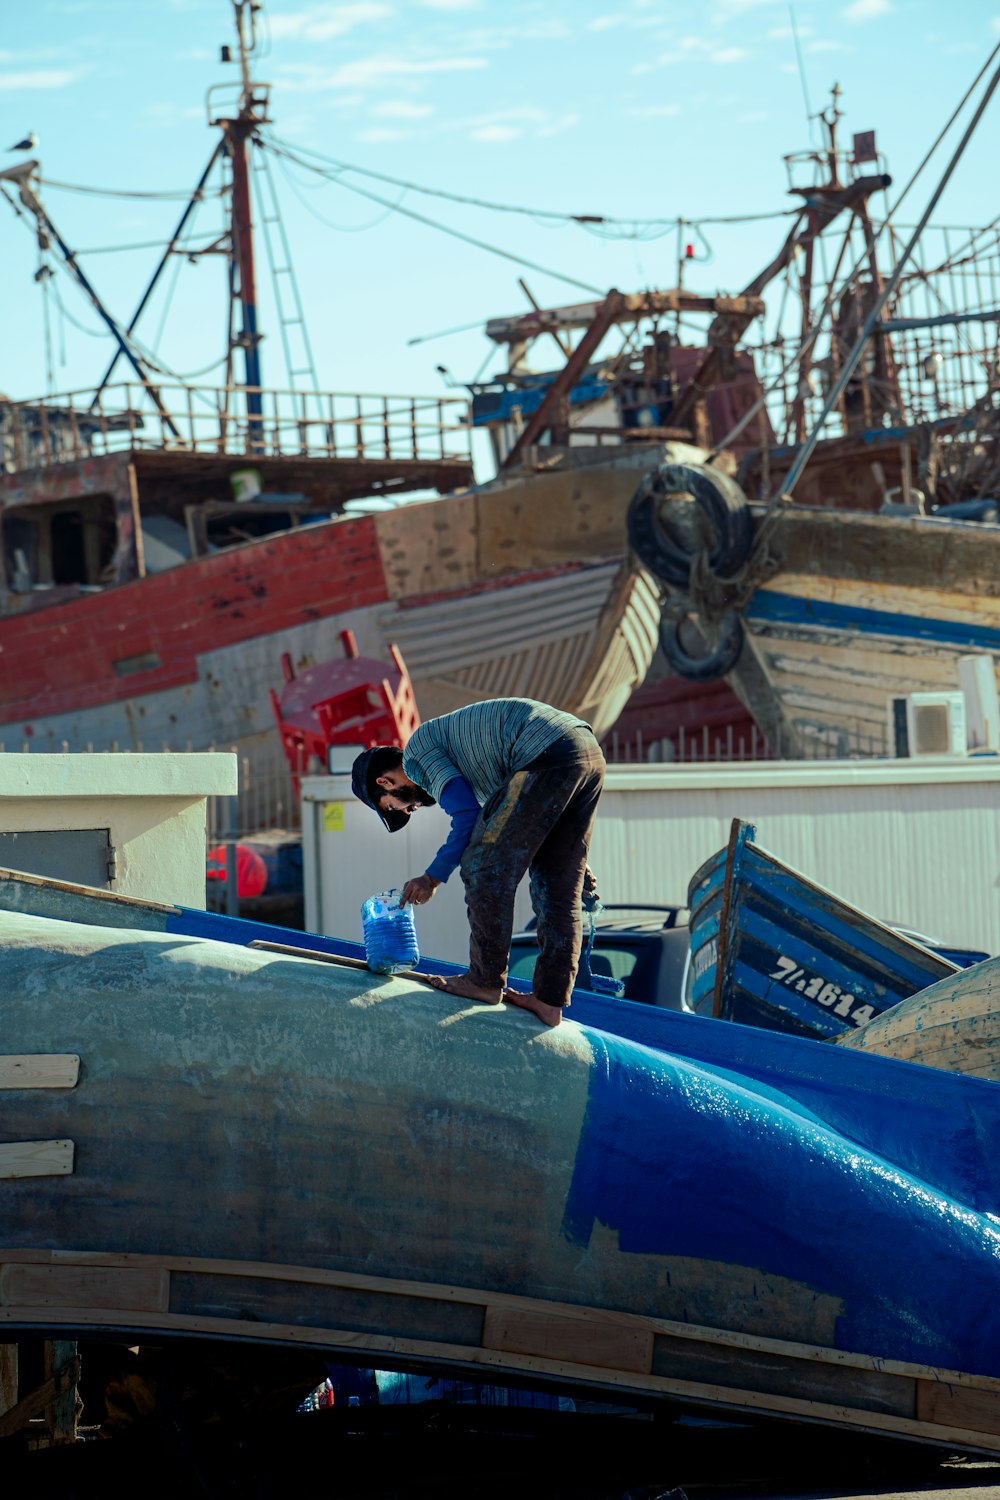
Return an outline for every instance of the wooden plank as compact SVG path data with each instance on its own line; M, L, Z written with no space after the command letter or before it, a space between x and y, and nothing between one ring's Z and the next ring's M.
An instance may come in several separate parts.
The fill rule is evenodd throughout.
M129 1269L79 1266L7 1265L0 1268L0 1304L10 1307L59 1307L69 1305L81 1307L123 1309L146 1311L166 1311L169 1305L170 1273L161 1267Z
M0 1417L17 1403L19 1361L18 1356L19 1347L17 1343L0 1344Z
M62 1368L0 1417L0 1438L6 1437L18 1431L34 1418L42 1414L48 1406L68 1389L74 1388L79 1378L79 1359Z
M916 1415L919 1420L940 1425L970 1428L978 1432L1000 1435L1000 1395L995 1391L969 1389L943 1382L917 1381L916 1386Z
M819 1362L788 1351L744 1350L712 1342L656 1336L651 1369L653 1375L748 1391L845 1404L857 1410L875 1411L910 1419L915 1416L915 1380L909 1375L880 1370L861 1370L826 1361Z
M11 1142L0 1145L0 1180L65 1175L72 1175L74 1159L74 1143L66 1138L55 1140Z
M487 1307L482 1340L484 1349L535 1355L547 1359L647 1374L651 1367L653 1338L651 1330L589 1316L569 1317L536 1310L513 1310L492 1305Z
M80 1057L76 1054L12 1054L0 1056L0 1089L62 1089L75 1087L79 1079Z
M44 1374L53 1382L55 1389L52 1401L46 1404L44 1413L49 1446L55 1446L75 1442L79 1401L77 1386L80 1366L76 1341L46 1340L44 1346Z

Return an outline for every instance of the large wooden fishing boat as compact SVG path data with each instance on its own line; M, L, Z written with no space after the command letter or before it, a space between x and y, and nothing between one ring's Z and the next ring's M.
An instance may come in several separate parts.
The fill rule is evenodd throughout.
M568 1022L548 1032L521 1010L464 1005L411 979L378 977L351 965L179 935L160 908L162 930L88 925L8 911L0 917L0 965L4 978L0 1169L5 1199L0 1315L9 1343L42 1333L54 1344L103 1334L137 1346L177 1347L181 1387L185 1356L211 1339L305 1351L392 1367L417 1365L841 1425L979 1452L1000 1451L1000 1364L995 1320L1000 1182L991 1142L1000 1123L1000 1095L976 1081L595 996L581 1005L582 1020L612 1019L615 1030ZM104 897L123 917L131 904Z
M995 330L1000 243L995 226L956 232L928 226L929 208L913 232L874 218L870 200L889 180L864 168L878 159L873 136L856 136L850 153L837 148L837 102L823 117L827 149L808 154L814 178L798 187L804 209L767 276L804 250L797 287L799 326L746 342L764 391L718 446L708 469L681 471L669 465L639 490L630 517L630 540L667 589L662 638L665 655L676 672L698 683L726 678L773 748L785 756L877 755L895 751L892 701L914 692L959 691L958 659L969 653L996 655L1000 646L1000 461ZM732 449L755 415L774 424L750 450ZM717 471L724 449L738 452L735 483ZM822 237L833 272L821 282L814 253ZM995 72L979 102L970 131L988 104L998 81ZM942 189L962 155L960 146L941 181Z

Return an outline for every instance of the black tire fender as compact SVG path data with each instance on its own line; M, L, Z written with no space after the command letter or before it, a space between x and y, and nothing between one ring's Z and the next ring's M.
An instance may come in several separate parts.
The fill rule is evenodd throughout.
M628 507L627 532L630 546L644 566L665 582L686 586L693 560L702 551L707 549L710 568L720 578L732 577L749 557L753 536L753 525L745 495L733 479L706 466L666 463L644 475Z
M715 639L714 647L703 655L694 655L684 641L684 626L690 619L688 612L675 618L662 617L659 630L661 647L668 663L677 674L691 681L706 682L725 676L736 664L741 654L745 637L741 617L734 611L728 611L722 618Z

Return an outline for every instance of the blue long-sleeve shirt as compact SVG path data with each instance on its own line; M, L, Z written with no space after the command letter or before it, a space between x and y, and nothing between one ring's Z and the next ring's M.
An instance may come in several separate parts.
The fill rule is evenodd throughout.
M427 874L444 883L457 867L469 842L480 810L480 806L468 782L463 777L455 777L446 784L438 798L439 804L451 819L451 828L448 837L427 868Z

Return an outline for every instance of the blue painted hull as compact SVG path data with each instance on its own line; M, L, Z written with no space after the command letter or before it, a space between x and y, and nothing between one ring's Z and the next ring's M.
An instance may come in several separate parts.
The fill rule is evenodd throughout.
M688 889L693 979L692 1006L698 1014L825 1040L860 1026L906 998L957 970L949 959L915 944L809 881L754 844L754 828L736 820L730 842L695 873Z
M446 1285L474 1299L536 1299L584 1314L639 1319L644 1341L612 1360L614 1378L654 1391L669 1367L676 1326L781 1340L875 1360L1000 1378L1000 1163L992 1146L1000 1129L1000 1092L978 1082L614 1002L604 1012L668 1022L658 1048L571 1022L550 1033L521 1011L467 1005L415 984L161 932L108 929L4 913L0 918L4 1048L16 1053L79 1052L83 1065L78 1089L0 1095L3 1139L69 1138L77 1149L71 1176L6 1182L2 1264L57 1251L60 1266L126 1255L130 1271L152 1260L169 1276L150 1326L177 1330L228 1319L247 1337L246 1307L254 1308L254 1337L287 1337L298 1327L354 1352L371 1336L403 1338L391 1297L372 1330L372 1304L321 1309L309 1281L365 1273L368 1298L389 1278L393 1297ZM469 1361L480 1323L460 1320L453 1291L428 1323L434 1360ZM59 1319L57 1274L43 1303L20 1308L23 1319ZM579 1358L576 1376L599 1385L607 1373ZM128 1326L146 1327L143 1308L131 1308Z

